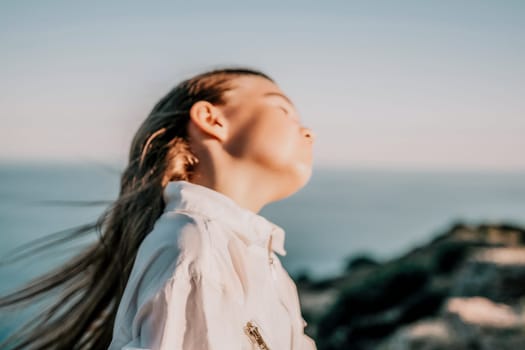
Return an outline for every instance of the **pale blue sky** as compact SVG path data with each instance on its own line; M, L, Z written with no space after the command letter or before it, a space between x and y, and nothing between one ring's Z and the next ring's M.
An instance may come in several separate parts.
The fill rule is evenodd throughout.
M0 158L29 159L125 161L133 133L158 99L183 78L215 66L238 64L260 69L269 74L294 101L303 119L317 134L314 161L317 166L359 166L393 168L525 170L525 1L294 1L290 2L204 1L197 2L161 1L2 1L0 8L0 36L2 51L0 58Z

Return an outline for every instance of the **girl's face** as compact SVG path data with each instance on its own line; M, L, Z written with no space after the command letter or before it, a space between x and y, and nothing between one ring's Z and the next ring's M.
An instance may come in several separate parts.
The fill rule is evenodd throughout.
M226 93L227 105L222 108L229 122L230 129L228 142L223 146L232 156L254 164L267 175L275 177L284 186L283 191L292 193L307 183L311 175L312 169L312 160L313 134L311 130L303 125L297 110L293 104L277 85L264 78L256 76L240 76L233 81L235 88Z

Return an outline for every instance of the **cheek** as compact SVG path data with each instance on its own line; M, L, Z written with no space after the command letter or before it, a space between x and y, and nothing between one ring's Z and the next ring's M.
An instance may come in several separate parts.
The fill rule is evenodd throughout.
M252 123L246 133L245 148L245 155L254 161L266 167L278 170L282 170L294 165L299 160L299 132L294 125L273 116L268 116L267 120L260 118L258 123Z

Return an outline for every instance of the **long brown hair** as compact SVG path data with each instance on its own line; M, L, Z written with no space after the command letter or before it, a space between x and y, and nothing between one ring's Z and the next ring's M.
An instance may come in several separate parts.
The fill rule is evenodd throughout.
M0 344L1 349L106 349L111 341L115 316L140 244L164 210L162 191L168 182L174 180L190 180L194 166L199 161L189 147L187 129L190 108L196 101L205 100L216 105L225 105L224 93L232 87L232 78L243 75L255 75L274 81L263 72L243 67L225 67L211 70L182 81L157 102L134 136L130 148L128 163L120 176L120 191L117 199L108 206L95 222L45 236L43 245L41 238L33 242L35 247L24 254L29 255L43 249L49 249L84 236L94 230L100 238L69 260L66 264L32 280L15 291L0 297L0 308L10 308L35 301L50 295L57 299L47 304L40 313L22 326Z

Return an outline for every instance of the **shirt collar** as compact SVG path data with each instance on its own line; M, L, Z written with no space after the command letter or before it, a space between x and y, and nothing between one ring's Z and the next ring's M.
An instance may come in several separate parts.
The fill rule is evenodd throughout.
M251 244L256 244L267 249L272 250L284 257L287 253L284 247L285 235L284 229L260 215L246 208L242 207L230 197L222 193L208 187L183 180L169 181L163 191L163 199L166 204L165 211L170 211L181 209L197 212L222 222L233 228L235 232Z

